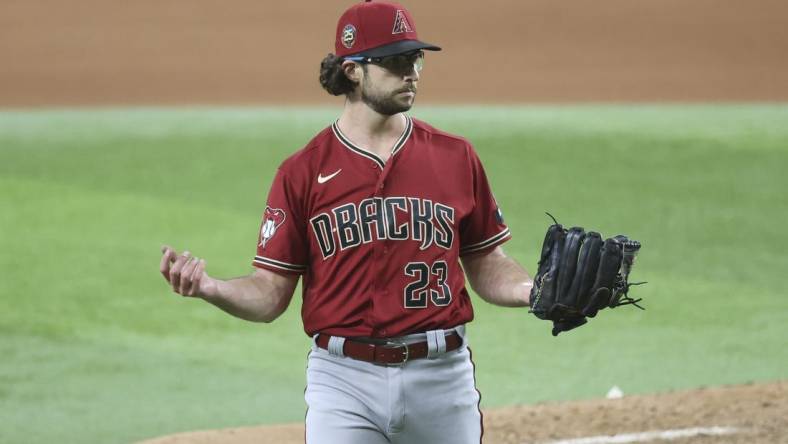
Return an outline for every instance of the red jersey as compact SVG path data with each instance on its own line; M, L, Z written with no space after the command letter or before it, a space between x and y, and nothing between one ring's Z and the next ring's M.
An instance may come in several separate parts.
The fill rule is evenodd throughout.
M279 168L270 191L259 236L255 266L277 272L303 274L302 317L306 333L311 336L318 332L347 337L391 337L437 329L446 329L471 321L473 311L459 259L464 255L488 251L510 238L509 230L504 224L479 158L467 140L438 130L424 123L406 116L406 128L396 143L387 162L349 140L335 124L319 133L306 147L285 160Z

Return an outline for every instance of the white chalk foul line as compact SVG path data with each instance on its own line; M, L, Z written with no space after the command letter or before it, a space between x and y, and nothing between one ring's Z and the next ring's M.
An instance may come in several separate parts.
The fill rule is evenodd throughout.
M699 427L695 428L677 429L626 434L588 437L545 442L544 444L611 444L632 443L645 442L659 439L662 440L670 440L701 435L724 435L737 433L738 429L730 427L709 427L703 428Z

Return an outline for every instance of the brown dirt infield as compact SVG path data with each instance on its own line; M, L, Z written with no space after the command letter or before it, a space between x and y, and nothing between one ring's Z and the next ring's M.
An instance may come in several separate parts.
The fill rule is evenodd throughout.
M781 0L606 0L584 1L522 0L451 1L443 0L401 0L414 14L421 39L443 46L442 53L428 55L419 93L419 103L488 103L625 101L788 101L788 2ZM0 1L0 107L155 104L339 104L320 88L317 79L319 61L333 49L334 26L341 11L356 0L327 0L299 2L264 0L191 0L114 2L105 0L25 1Z
M651 395L628 396L618 399L593 400L518 406L484 410L485 429L484 444L508 444L541 443L562 439L700 427L736 427L738 433L721 436L702 435L671 440L674 444L788 444L788 381L699 389ZM304 444L304 433L302 424L292 424L182 433L146 441L142 444Z

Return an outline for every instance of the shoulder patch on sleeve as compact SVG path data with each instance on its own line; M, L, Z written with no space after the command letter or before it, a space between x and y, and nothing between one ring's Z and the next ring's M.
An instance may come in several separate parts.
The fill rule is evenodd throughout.
M285 210L272 208L267 206L264 213L264 218L261 229L260 236L260 241L258 245L264 249L267 243L275 234L277 230L284 222L286 218Z

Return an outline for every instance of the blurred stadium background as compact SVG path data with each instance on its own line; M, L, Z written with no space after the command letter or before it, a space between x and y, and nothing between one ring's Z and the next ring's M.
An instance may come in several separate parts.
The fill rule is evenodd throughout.
M0 443L125 443L174 432L302 420L306 338L300 327L298 297L283 318L270 325L246 324L206 304L172 296L158 274L159 244L169 243L207 258L210 273L225 277L247 274L269 183L278 164L337 116L342 102L323 93L317 81L318 62L332 49L335 20L350 1L291 2L253 1L0 1ZM681 1L611 0L580 2L494 0L483 2L408 1L422 39L444 46L443 53L429 54L413 116L469 138L479 151L515 237L505 248L533 271L549 211L568 223L592 226L607 234L624 230L645 243L633 276L652 283L638 290L649 310L605 312L589 326L555 340L545 325L522 311L492 307L476 300L477 318L470 328L484 408L552 400L598 398L616 384L627 394L788 379L788 303L783 276L788 268L788 238L781 227L788 215L788 3L780 1Z

